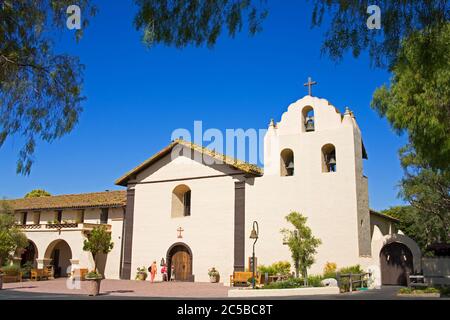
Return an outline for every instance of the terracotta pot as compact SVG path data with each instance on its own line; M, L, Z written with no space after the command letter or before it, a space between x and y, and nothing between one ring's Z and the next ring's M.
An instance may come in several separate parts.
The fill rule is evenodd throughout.
M218 283L220 280L220 275L213 275L211 276L210 277L210 282L213 283Z
M88 295L91 296L98 296L100 292L100 285L102 280L101 278L93 279L86 278L85 280L86 280L88 291Z

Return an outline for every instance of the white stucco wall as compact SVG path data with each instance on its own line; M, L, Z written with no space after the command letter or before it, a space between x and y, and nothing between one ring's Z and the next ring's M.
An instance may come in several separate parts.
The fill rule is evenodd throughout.
M236 179L229 176L212 178L192 179L190 178L212 176L235 172L229 168L222 168L226 173L204 165L185 157L178 157L172 162L169 156L139 174L137 181L144 182L178 179L187 179L180 181L170 181L135 185L135 194L134 223L131 278L135 277L137 268L143 266L147 267L155 260L160 270L159 264L162 258L166 259L168 249L175 243L181 242L186 244L193 251L193 273L197 282L209 281L208 269L214 266L219 270L222 280L226 280L233 271L234 241L234 191ZM171 218L172 190L180 184L186 184L191 190L191 217ZM177 237L179 227L184 229L182 240Z

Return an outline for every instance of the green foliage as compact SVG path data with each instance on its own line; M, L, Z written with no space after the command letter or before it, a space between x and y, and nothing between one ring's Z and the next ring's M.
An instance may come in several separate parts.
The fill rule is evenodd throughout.
M301 270L304 278L307 279L307 270L314 262L314 256L317 251L317 247L321 244L321 240L314 237L310 228L306 224L307 218L297 212L291 212L285 219L294 226L294 230L282 229L281 232L284 237L284 241L289 247L296 272L296 276L299 277L299 270Z
M280 262L276 262L269 266L260 265L258 268L258 272L262 274L263 276L266 272L269 276L278 275L289 275L290 273L291 266L290 262L286 261L278 261Z
M12 210L6 203L1 203L0 206L0 265L1 267L14 253L17 249L27 248L28 241L24 233L19 230L16 225L14 215Z
M20 265L14 264L10 264L12 265L4 266L1 269L1 273L3 273L9 276L18 276L22 271L22 267L21 269Z
M114 244L111 240L111 233L107 230L106 226L101 225L96 227L92 230L88 236L88 239L84 240L83 250L90 252L93 256L95 264L94 271L97 272L97 255L100 253L107 254L114 248Z
M364 271L361 267L360 265L355 265L353 266L344 267L340 269L339 268L339 273L342 274L360 274L364 273Z
M337 270L337 264L333 262L327 262L324 267L324 269L323 273L325 278L330 278L334 276L328 277L326 276L331 275L335 275Z
M298 288L303 286L303 280L299 278L291 278L289 279L284 281L274 282L264 285L263 289L283 289Z
M33 268L33 262L29 261L28 261L22 266L21 270L22 268L23 277L25 278L29 278L31 275L31 271Z
M369 17L367 10L371 3L366 1L330 0L314 0L314 8L312 16L312 25L317 27L329 21L329 27L325 34L325 39L323 43L323 52L335 60L341 60L347 51L351 51L354 57L358 57L363 51L367 49L374 64L378 66L392 65L398 58L397 56L402 40L418 30L422 30L431 27L438 27L447 22L450 17L449 5L447 0L431 0L427 1L407 0L400 1L386 0L377 1L373 3L379 6L381 10L381 30L370 30L365 23Z
M399 291L400 294L413 294L411 295L418 294L438 294L442 292L437 288L432 287L428 287L424 289L406 288L401 288Z
M438 29L433 29L413 33L404 41L400 51L398 60L392 68L393 75L389 89L386 85L378 88L373 97L372 106L381 116L386 117L390 124L398 133L407 132L411 147L402 150L402 166L406 167L415 161L411 158L417 156L422 161L422 165L428 165L430 169L450 171L450 52L449 48L450 40L450 22Z
M24 198L30 198L47 197L52 195L48 192L42 189L35 189L26 194Z
M20 151L17 163L17 172L23 174L29 174L31 169L37 140L51 142L72 131L78 120L79 115L82 109L81 103L84 99L81 94L83 67L80 63L78 58L63 54L56 54L53 49L53 42L50 37L53 33L48 30L66 29L66 8L74 2L70 0L9 1L0 2L0 105L1 109L0 124L0 148L7 138L18 135L25 141ZM76 3L82 9L83 27L88 24L87 16L95 12L95 8L89 4L91 0L81 0ZM76 33L77 40L81 35L81 30Z
M255 1L249 0L223 1L225 0L201 1L194 0L184 1L134 0L138 7L138 12L134 20L135 27L143 33L143 42L147 45L164 44L180 48L190 45L200 46L205 44L209 47L213 47L223 30L227 28L229 36L234 37L236 33L241 32L244 24L248 24L248 31L252 35L260 31L262 22L268 14L265 8L266 0L259 0Z

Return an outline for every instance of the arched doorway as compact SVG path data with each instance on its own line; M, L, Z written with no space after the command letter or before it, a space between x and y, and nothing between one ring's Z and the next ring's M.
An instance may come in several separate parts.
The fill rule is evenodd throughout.
M392 242L392 243L385 245L382 249L380 253L380 265L381 269L382 285L407 285L407 274L412 273L413 271L413 256L411 250L404 244L397 242Z
M194 277L192 273L193 258L191 249L187 245L183 243L176 243L170 247L167 253L167 259L168 275L170 280L171 275L171 271L172 265L174 266L175 276L175 281L194 281Z
M47 248L45 255L45 259L51 259L51 264L54 269L54 273L55 277L68 277L68 268L71 266L72 252L70 247L66 241L59 239L61 240L56 240L51 243Z
M21 267L25 267L26 266L32 268L36 268L37 263L36 260L38 257L38 251L36 246L34 242L30 240L28 240L28 246L22 251L21 256Z

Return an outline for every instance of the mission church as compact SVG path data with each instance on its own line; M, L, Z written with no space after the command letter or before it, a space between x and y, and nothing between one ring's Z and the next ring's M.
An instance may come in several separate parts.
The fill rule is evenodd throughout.
M29 247L15 256L19 262L30 261L39 269L51 264L61 276L68 275L70 268L93 268L92 257L82 250L83 240L96 224L106 224L111 231L115 245L113 251L99 264L107 278L134 279L137 268L164 261L174 266L177 281L209 281L208 270L213 266L221 273L221 282L228 284L230 275L235 271L248 270L254 239L249 239L256 220L259 231L256 247L256 263L267 265L279 261L291 261L289 248L283 242L281 228L293 228L284 219L290 212L297 211L305 216L314 236L322 241L309 274L321 274L326 263L333 262L342 267L359 264L374 274L375 284L396 284L403 281L401 275L408 271L420 271L421 253L416 243L396 229L397 220L369 209L368 179L363 172L363 161L368 157L355 116L347 107L343 114L327 100L314 97L310 94L291 104L278 122L271 121L264 139L264 168L228 157L190 142L177 139L162 150L118 179L115 184L125 187L127 191L119 191L29 199L8 200L16 212L17 219L30 241Z

